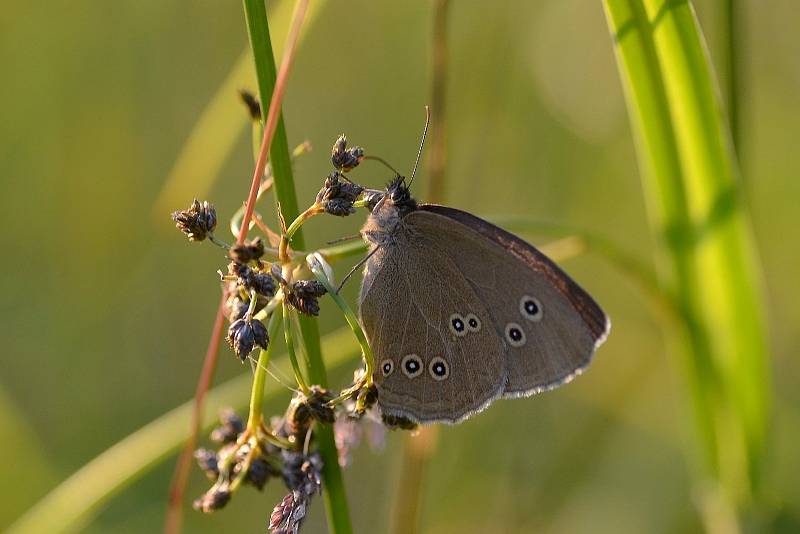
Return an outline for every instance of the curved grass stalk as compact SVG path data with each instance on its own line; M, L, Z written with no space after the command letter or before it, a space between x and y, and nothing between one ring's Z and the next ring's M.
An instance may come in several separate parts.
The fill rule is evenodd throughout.
M365 334L355 314L349 306L339 294L326 268L325 260L319 253L308 255L306 262L309 268L317 279L323 284L330 295L343 314L361 348L363 357L365 364L365 376L368 384L372 383L371 382L375 366L375 359Z
M259 350L259 356L254 374L251 393L250 407L247 425L248 430L255 434L257 429L262 421L262 411L264 392L268 366L275 339L282 320L282 316L276 312L272 314L268 327L268 331L270 342L267 348ZM291 352L287 346L287 351L291 358ZM242 472L247 472L244 468ZM254 303L255 298L251 299Z
M707 53L692 6L688 1L648 0L604 0L637 148L652 230L657 238L662 286L674 294L683 324L682 357L699 433L700 479L711 482L719 501L740 512L751 504L757 485L766 439L769 412L768 363L761 298L758 260L740 193L729 134L721 108Z
M59 485L32 507L9 528L8 532L17 534L71 532L79 530L88 523L108 501L166 459L183 445L189 434L186 422L190 417L194 403L190 400L156 419L101 453ZM249 371L208 391L204 420L226 407L242 408L247 406L252 378ZM322 341L327 349L327 359L330 366L337 368L351 361L359 353L350 330L343 328L323 337ZM282 388L269 391L264 397L267 402L284 393ZM283 354L277 360L285 360L287 356ZM205 424L203 428L210 428L214 424Z

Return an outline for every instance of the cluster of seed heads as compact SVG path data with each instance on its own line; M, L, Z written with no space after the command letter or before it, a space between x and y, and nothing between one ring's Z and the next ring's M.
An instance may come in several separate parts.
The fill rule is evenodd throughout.
M220 413L220 425L211 432L210 439L218 445L218 450L199 448L194 455L199 467L215 484L194 502L194 508L205 513L211 513L224 507L230 500L234 492L234 481L240 479L246 485L262 490L270 479L281 479L289 493L275 508L270 519L270 528L275 532L297 532L305 516L311 497L321 492L321 471L323 464L318 452L306 453L302 447L308 445L304 435L302 440L292 439L297 448L281 448L275 445L242 439L245 428L244 423L233 410L229 409ZM323 416L318 405L331 397L326 391L319 389L311 395L294 399L291 408L284 417L275 421L272 430L276 436L290 437L287 429L301 429L304 434L308 433L311 419L333 417L333 410ZM303 422L294 420L301 411L296 406L306 406L305 412L311 418Z
M360 147L347 148L346 135L341 135L333 145L331 160L335 169L326 179L323 187L316 196L316 203L322 206L325 212L329 214L342 217L355 213L354 203L364 191L365 188L349 180L344 174L354 169L364 158L364 150Z
M396 417L380 419L372 410L377 400L377 388L365 379L363 371L357 371L352 386L337 395L315 384L295 394L282 417L274 418L269 426L260 423L251 428L232 409L220 413L220 425L211 432L210 439L217 447L195 450L196 463L214 484L193 503L197 510L208 513L224 508L238 488L245 484L261 491L271 479L280 479L289 492L274 508L269 519L269 528L273 533L297 534L306 516L312 497L321 492L322 458L315 450L314 429L317 424L334 425L340 464L345 465L351 449L360 442L363 434L362 421L371 421L382 430L388 427L413 428L411 421ZM189 208L172 214L177 227L193 242L208 240L227 249L229 261L226 273L219 272L222 280L227 285L226 316L229 322L225 340L243 362L257 346L267 350L270 341L267 329L261 318L269 315L265 310L274 310L279 298L300 313L316 317L320 311L319 298L326 294L326 286L315 280L286 280L285 266L262 259L267 249L261 238L246 240L229 247L213 237L218 215L211 203L194 200ZM384 195L354 183L345 175L366 158L362 147L347 147L347 138L342 134L334 143L330 156L335 170L327 176L314 204L329 215L346 216L354 213L356 201L372 208ZM260 120L262 111L257 98L243 91L241 96L254 120Z

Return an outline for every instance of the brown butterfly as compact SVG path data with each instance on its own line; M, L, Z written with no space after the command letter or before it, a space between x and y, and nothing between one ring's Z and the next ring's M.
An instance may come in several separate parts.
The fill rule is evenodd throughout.
M611 322L595 301L548 257L523 240L467 212L438 205L415 203L403 178L398 176L375 204L362 232L370 247L360 294L360 318L376 358L375 382L378 390L378 402L384 415L423 423L442 422L457 423L488 406L495 399L532 395L567 383L588 366L596 349L606 340Z

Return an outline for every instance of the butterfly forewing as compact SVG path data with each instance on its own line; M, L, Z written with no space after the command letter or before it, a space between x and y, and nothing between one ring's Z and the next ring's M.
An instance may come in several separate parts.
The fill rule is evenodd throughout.
M412 226L405 226L397 231L395 246L384 247L368 260L360 310L363 325L375 355L377 367L375 376L381 409L387 414L406 417L419 422L457 422L482 408L502 393L506 377L504 349L491 324L491 314L451 258L435 253L435 241L414 233Z
M489 311L495 334L503 343L506 360L507 380L503 395L511 397L536 393L559 385L568 381L588 365L597 346L604 340L608 330L608 319L593 299L542 253L519 238L465 212L439 206L424 205L404 219L404 224L410 227L412 232L425 237L438 257L446 257L458 270L459 275L473 290L477 297Z

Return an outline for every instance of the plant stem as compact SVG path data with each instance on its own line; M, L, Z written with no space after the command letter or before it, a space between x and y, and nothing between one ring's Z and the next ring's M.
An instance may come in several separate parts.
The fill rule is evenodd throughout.
M292 238L300 229L302 225L309 219L314 216L324 212L323 208L315 203L298 216L297 216L286 230L281 237L281 240L279 248L279 259L283 262L288 262L290 259L288 253L288 244Z
M344 486L332 429L329 425L317 425L318 448L324 462L322 474L324 488L323 495L326 506L329 530L334 534L349 534L352 529ZM271 97L274 89L276 97L280 95L277 90L280 76L276 76L276 71L270 38L267 14L262 0L243 0L251 45L254 51L259 90L262 102ZM290 164L288 145L282 121L275 121L276 132L272 150L272 164L276 202L278 202L285 217L292 220L300 214ZM310 381L323 387L327 386L327 375L322 358L317 322L312 318L303 316L299 320L307 356L310 363L308 374ZM298 34L296 30L308 4L308 0L298 0L289 40ZM285 73L291 61L293 47L287 46L280 72ZM301 229L292 237L296 249L306 249ZM270 115L278 116L279 107L276 103L277 98L273 98L270 104ZM247 228L249 217L242 224L242 228ZM271 122L267 119L267 128ZM285 83L285 75L281 81Z
M309 394L309 387L304 379L298 363L294 346L294 341L292 332L291 315L290 317L291 311L285 300L282 306L282 311L284 322L284 336L288 354L295 376L296 381L304 394Z
M264 390L270 356L275 342L275 337L281 324L281 315L278 313L272 313L268 327L269 343L267 348L260 351L258 362L254 374L251 393L250 406L247 429L255 436L261 422Z
M322 265L320 259L317 255L309 255L307 259L307 263L312 272L319 281L323 284L331 297L344 315L347 322L362 349L363 356L366 368L365 375L369 385L371 383L375 365L374 356L365 334L355 314L346 302L339 294L336 289L328 278Z
M269 31L266 9L263 0L244 0L244 7L249 37L254 56L261 101L270 103L266 118L262 142L259 152L238 240L241 244L248 229L260 183L270 152L272 156L272 168L276 184L276 195L283 206L282 198L277 185L277 177L281 177L283 195L291 195L286 200L290 202L286 212L297 212L297 203L291 167L291 159L284 125L281 114L282 101L300 30L309 0L298 0L289 33L280 71L276 72Z

